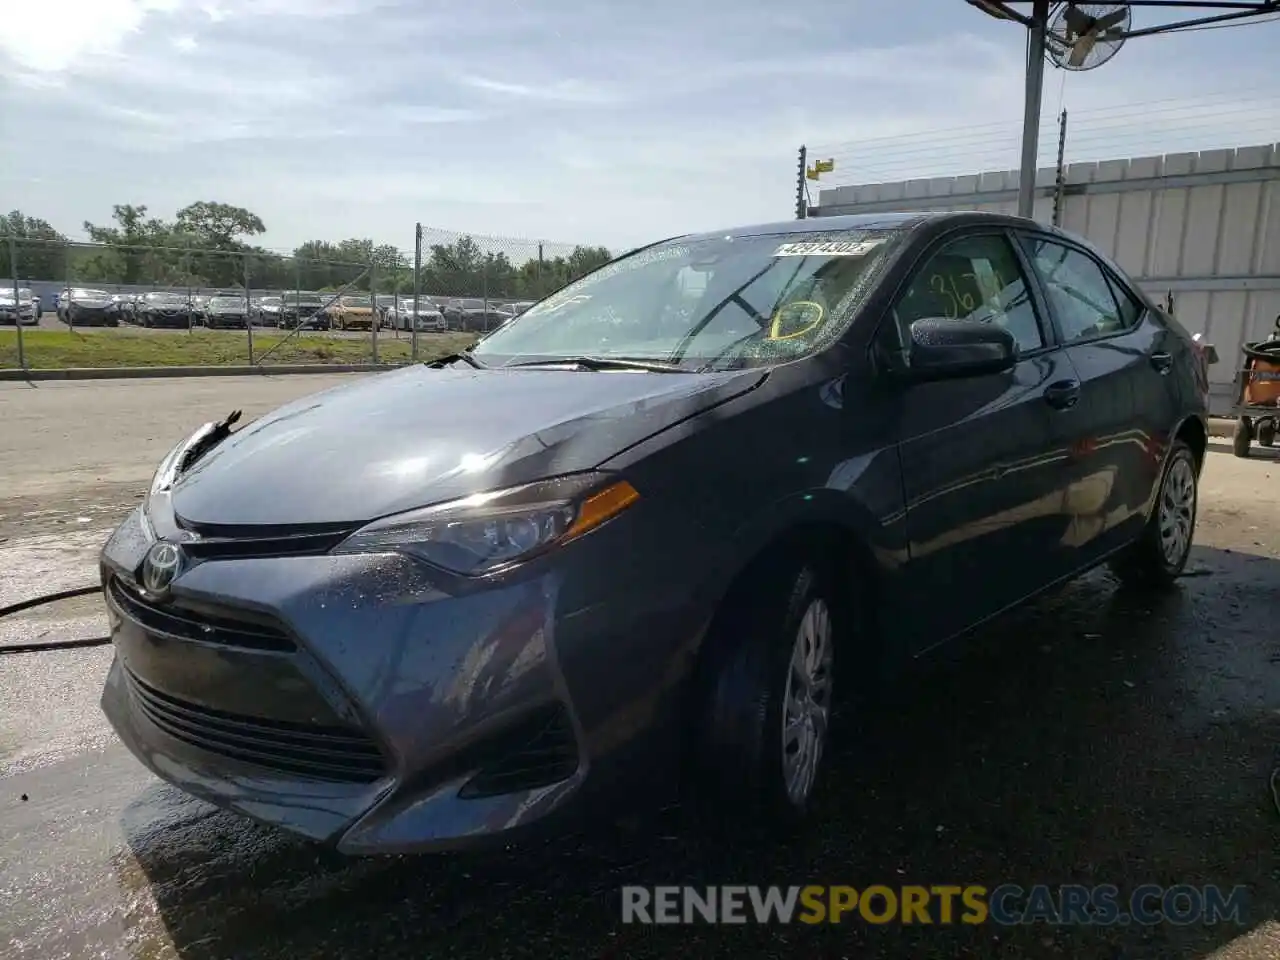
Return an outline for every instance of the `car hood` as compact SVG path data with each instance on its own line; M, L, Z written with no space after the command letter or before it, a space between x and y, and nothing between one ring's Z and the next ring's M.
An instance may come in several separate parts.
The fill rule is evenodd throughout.
M89 298L72 298L70 302L74 305L94 308L112 306L113 302L109 299Z
M172 508L187 524L228 526L357 523L437 502L596 467L620 451L691 416L757 387L768 375L759 369L705 375L551 370L478 370L459 366L441 369L418 366L372 377L295 401L239 430L194 465L173 488Z

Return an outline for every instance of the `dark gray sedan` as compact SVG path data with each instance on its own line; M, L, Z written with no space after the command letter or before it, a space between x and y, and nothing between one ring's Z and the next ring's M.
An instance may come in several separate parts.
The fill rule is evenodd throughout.
M104 546L102 572L116 650L102 705L125 744L156 774L198 797L357 854L451 848L581 823L585 814L682 794L717 817L790 828L803 819L820 784L833 718L856 718L866 686L1024 600L1104 562L1134 586L1167 587L1182 570L1191 547L1206 434L1207 369L1196 344L1112 263L1083 241L1029 221L993 214L839 217L743 228L665 241L622 257L542 301L459 356L402 369L299 400L237 431L230 420L203 428L165 458L145 499Z

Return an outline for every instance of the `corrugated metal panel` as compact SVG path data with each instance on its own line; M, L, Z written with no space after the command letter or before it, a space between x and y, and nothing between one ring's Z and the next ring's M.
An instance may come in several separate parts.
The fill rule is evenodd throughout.
M1203 333L1216 345L1222 361L1212 371L1215 412L1224 413L1231 402L1230 387L1243 343L1268 336L1280 314L1280 144L1071 164L1065 169L1062 228L1084 236L1110 255L1153 297L1161 300L1173 289L1176 315L1186 327ZM971 209L1015 213L1018 171L998 171L957 177L838 187L821 190L816 215L870 211L891 202L903 210ZM1054 169L1039 169L1034 217L1043 223L1052 220Z

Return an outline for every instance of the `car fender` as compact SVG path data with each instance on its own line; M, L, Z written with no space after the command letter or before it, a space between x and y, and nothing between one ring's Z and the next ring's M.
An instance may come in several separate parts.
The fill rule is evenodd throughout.
M850 558L861 576L868 579L867 591L874 593L876 583L892 575L891 551L883 548L883 526L859 500L849 494L825 488L796 492L759 510L722 541L711 570L698 591L699 601L707 609L717 609L737 579L774 545L781 545L808 529L821 528L837 532L854 548Z

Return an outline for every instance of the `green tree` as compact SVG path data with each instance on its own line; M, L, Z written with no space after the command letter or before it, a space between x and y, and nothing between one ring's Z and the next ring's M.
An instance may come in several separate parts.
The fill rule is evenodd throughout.
M571 280L577 279L609 262L613 256L607 248L600 246L575 246L567 259L567 269Z
M65 246L66 238L43 219L25 216L20 210L14 210L0 219L0 277L13 278L15 273L20 281L61 279L65 274L67 250ZM12 236L17 252L16 271L10 260L11 249L8 240Z
M179 256L168 248L174 245L174 224L149 216L146 205L123 204L113 206L112 218L115 226L101 226L85 221L83 226L92 241L106 247L73 263L73 279L86 281L125 284L164 283L175 282L178 275L190 272Z
M434 295L454 297L475 296L480 294L481 277L485 256L474 239L468 236L463 236L453 243L445 245L437 244L431 246L429 259L424 263L423 291Z
M213 286L234 286L243 284L245 277L245 260L240 254L248 253L252 248L241 238L260 235L266 231L264 223L257 215L244 208L216 201L198 201L178 211L173 231L183 246L198 248L202 252L192 255L200 272Z

